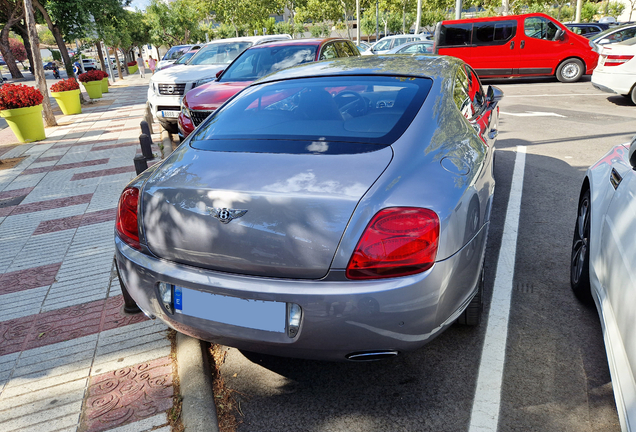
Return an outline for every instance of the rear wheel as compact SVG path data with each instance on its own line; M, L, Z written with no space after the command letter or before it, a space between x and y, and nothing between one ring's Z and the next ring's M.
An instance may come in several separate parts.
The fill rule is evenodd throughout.
M636 83L632 88L630 95L632 103L636 105Z
M480 325L483 308L484 275L485 271L483 265L480 273L477 292L467 307L457 320L457 323L470 326L475 326Z
M580 198L574 232L572 247L570 276L572 289L577 298L585 303L590 304L593 300L591 295L589 274L590 220L591 203L590 200L590 192L588 188Z
M583 62L580 59L570 58L563 61L558 67L556 71L556 76L558 80L562 82L567 83L575 82L579 80L583 74L585 70Z

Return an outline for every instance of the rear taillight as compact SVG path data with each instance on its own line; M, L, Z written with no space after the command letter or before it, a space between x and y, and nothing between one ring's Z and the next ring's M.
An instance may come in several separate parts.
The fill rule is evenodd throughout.
M630 60L635 56L631 55L608 55L605 61L604 66L618 66L622 65Z
M405 276L425 271L433 265L438 247L439 233L439 219L436 213L431 210L418 208L387 208L377 213L366 228L351 258L346 270L346 276L350 279L372 279Z
M128 187L123 192L120 198L117 211L116 220L116 232L123 241L130 246L136 249L140 249L138 225L138 212L139 190L134 187Z

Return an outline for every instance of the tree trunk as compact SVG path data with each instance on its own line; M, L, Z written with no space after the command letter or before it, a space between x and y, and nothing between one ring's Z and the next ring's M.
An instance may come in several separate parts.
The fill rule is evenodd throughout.
M46 10L39 2L39 0L33 0L33 4L42 14L46 22L49 29L52 33L55 39L63 61L67 74L68 78L76 78L73 69L73 65L68 52L67 48L60 31L58 26L52 22L52 20L50 16Z
M97 49L100 63L102 66L102 70L106 72L108 72L107 65L103 55L101 42L98 39L95 44Z
M43 103L44 119L48 127L49 126L56 126L57 123L51 108L46 80L43 67L39 44L39 38L37 32L32 3L31 0L24 0L25 14L25 20L30 40L34 62L32 66L36 81L37 86L43 96Z
M15 9L11 10L7 9L11 4L3 4L5 16L8 17L5 25L0 32L0 50L13 79L23 78L24 77L15 63L16 59L10 50L9 40L9 32L12 26L21 20L23 16L23 11L20 7L20 3L15 3Z
M35 63L32 55L30 39L28 33L25 22L24 25L16 24L12 28L22 37L24 46L27 54L27 57L32 68Z
M417 11L416 15L415 32L413 32L417 35L420 31L420 27L422 8L422 0L417 0Z
M121 64L118 53L118 46L116 45L112 47L115 55L115 57L118 73L118 80L123 80L123 73L122 69Z

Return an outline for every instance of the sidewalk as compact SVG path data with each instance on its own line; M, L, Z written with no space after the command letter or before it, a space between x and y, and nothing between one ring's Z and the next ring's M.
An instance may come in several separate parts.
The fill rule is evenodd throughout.
M179 399L173 379L178 374L167 327L158 320L148 320L143 314L127 315L122 312L123 298L113 265L115 212L121 190L134 175L133 158L140 150L138 138L145 108L149 74L143 79L135 75L118 82L95 104L84 105L82 115L64 116L57 110L58 126L46 129L47 140L35 143L17 145L9 128L0 131L0 159L26 157L14 167L0 170L0 431L17 431L171 431L170 417L178 417L179 409L172 401ZM154 124L153 143L160 143L160 126Z

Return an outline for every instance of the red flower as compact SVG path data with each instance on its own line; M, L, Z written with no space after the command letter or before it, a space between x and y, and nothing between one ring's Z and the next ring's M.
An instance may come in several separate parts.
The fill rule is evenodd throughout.
M127 65L128 66L130 67L135 66L137 65L136 61L130 61L132 62L128 62Z
M109 76L107 72L100 70L97 71L100 72L102 75L102 79L104 78L108 78Z
M43 97L40 91L36 88L25 85L17 84L5 84L0 87L0 110L22 108L40 105L42 103Z
M100 70L92 70L85 73L80 74L78 78L80 82L102 81L103 77L104 72Z
M79 88L79 83L73 78L68 78L70 79L60 81L52 85L50 89L51 92L61 92L80 89Z

